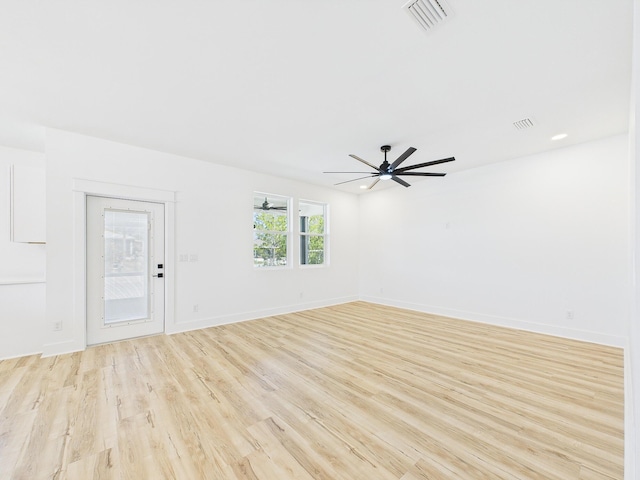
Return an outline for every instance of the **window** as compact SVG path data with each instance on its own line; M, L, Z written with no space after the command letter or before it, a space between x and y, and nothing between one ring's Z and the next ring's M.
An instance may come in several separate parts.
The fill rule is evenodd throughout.
M291 199L288 197L254 192L253 224L254 228L253 255L255 267L276 267L287 266L288 260L290 229L289 212Z
M326 249L327 245L327 236L326 213L327 207L325 204L300 201L299 206L300 244L300 265L324 265L327 261Z
M126 211L104 208L104 228L102 234L104 245L104 324L141 319L149 318L149 303L150 295L148 282L149 276L149 225L150 219L149 212Z

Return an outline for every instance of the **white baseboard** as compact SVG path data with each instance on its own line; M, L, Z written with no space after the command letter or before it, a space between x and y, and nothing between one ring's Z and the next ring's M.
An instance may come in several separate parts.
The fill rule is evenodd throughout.
M228 324L295 312L341 304L359 300L432 314L489 324L578 340L623 348L627 346L625 338L594 332L580 330L540 323L536 323L517 319L489 315L473 312L464 311L370 296L347 296L318 301L295 304L269 309L259 310L186 321L178 321L174 324L166 326L165 333L170 334ZM84 350L84 345L79 345L76 340L62 342L44 345L41 356L45 357Z
M16 358L20 358L35 355L40 355L43 353L40 351L32 351L34 352L19 353L21 354L12 355L4 357L0 357L0 361L13 359Z
M622 348L626 347L626 338L595 332L581 330L541 323L537 323L518 319L490 315L415 303L399 301L386 298L367 296L361 296L361 300L369 302L417 311L425 313L450 317L465 320L511 328L577 340Z
M81 344L76 340L69 340L60 342L47 344L43 345L42 358L65 354L72 353L85 350L86 346Z
M234 323L248 321L278 315L331 306L356 301L360 299L356 296L347 296L313 302L308 302L268 309L254 311L250 311L234 314L206 318L187 321L178 321L173 325L167 326L166 333L171 334L195 330Z

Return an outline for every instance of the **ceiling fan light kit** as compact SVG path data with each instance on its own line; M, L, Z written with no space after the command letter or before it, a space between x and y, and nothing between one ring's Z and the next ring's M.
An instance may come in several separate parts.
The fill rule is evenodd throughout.
M370 190L381 180L392 180L405 187L409 187L411 185L398 176L408 176L443 177L447 173L415 172L413 170L438 164L454 161L454 157L447 158L399 168L400 164L404 161L418 149L410 147L391 164L387 161L387 154L391 149L391 145L384 145L379 148L384 154L384 162L378 167L351 153L349 156L373 169L375 172L323 172L326 173L359 173L368 175L354 179L335 183L338 185L368 178L376 178L368 188Z

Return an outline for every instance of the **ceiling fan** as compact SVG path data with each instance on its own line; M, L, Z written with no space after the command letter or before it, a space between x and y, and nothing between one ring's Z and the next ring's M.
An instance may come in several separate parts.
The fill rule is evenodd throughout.
M410 147L391 164L387 160L387 153L391 150L391 146L384 145L380 147L384 154L384 161L378 168L370 163L355 155L351 154L349 156L375 170L374 172L322 172L325 173L368 173L367 176L341 182L334 184L337 185L364 179L377 177L368 189L372 188L377 184L379 180L392 180L406 187L411 185L398 176L417 176L440 177L445 176L447 173L414 172L413 170L423 167L454 161L454 157L447 158L399 168L400 164L416 151L416 148Z
M276 206L272 203L268 201L267 197L266 196L264 202L260 205L254 205L254 209L259 210L269 211L270 210L282 210L286 211L287 210L287 206Z

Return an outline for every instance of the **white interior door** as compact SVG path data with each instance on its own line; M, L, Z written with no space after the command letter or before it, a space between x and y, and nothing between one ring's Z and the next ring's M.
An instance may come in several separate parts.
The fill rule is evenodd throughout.
M86 242L87 328L87 344L91 345L164 332L164 204L101 197L87 196Z

